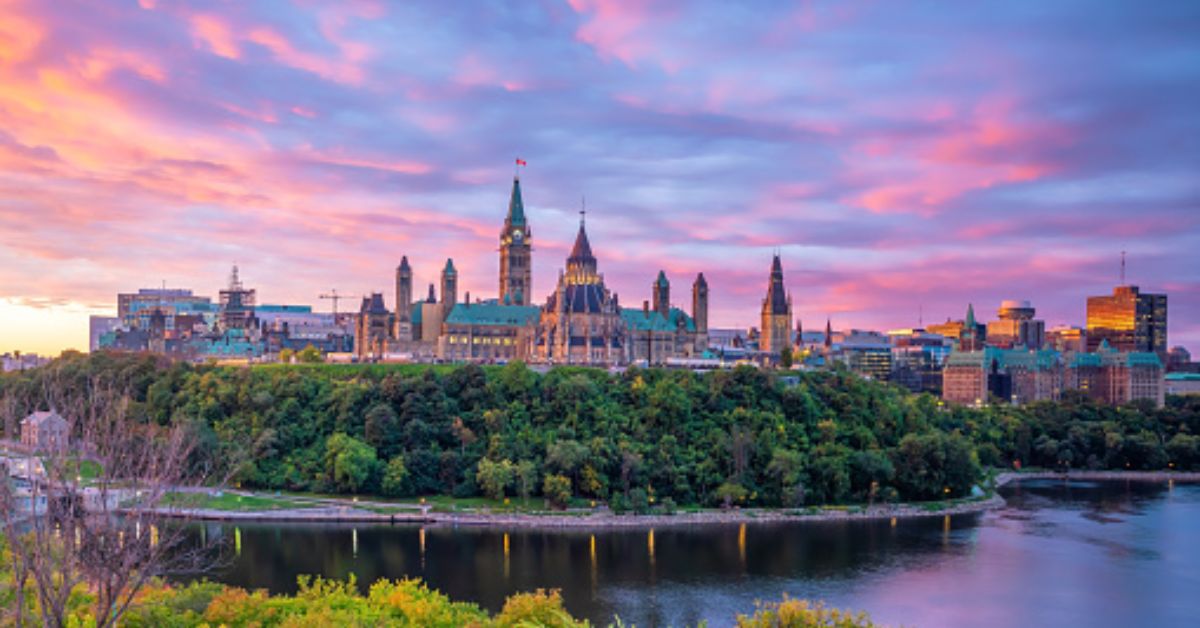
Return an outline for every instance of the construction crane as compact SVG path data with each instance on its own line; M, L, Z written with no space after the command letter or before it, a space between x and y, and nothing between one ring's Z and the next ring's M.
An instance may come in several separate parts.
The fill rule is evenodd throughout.
M338 301L345 299L351 299L360 298L356 295L345 295L341 294L335 289L331 289L329 293L319 295L320 299L332 300L332 309L335 321L337 319L338 309Z

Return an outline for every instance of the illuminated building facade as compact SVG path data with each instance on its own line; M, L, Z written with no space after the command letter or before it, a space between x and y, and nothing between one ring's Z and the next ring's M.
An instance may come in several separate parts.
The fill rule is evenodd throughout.
M1129 352L1154 352L1164 359L1167 351L1167 295L1142 293L1137 286L1124 285L1115 287L1112 296L1096 296L1087 298L1087 343L1089 351L1096 351L1105 341L1114 350Z

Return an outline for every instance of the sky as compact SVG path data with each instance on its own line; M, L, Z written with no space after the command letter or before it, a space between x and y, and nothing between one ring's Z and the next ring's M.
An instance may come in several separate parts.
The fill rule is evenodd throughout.
M667 271L675 303L690 309L690 285L700 271L710 284L712 327L756 326L773 253L780 252L795 311L805 328L899 328L963 317L968 303L987 321L1003 299L1031 299L1048 326L1084 323L1086 296L1109 293L1119 281L1121 251L1128 252L1127 281L1169 296L1169 343L1200 347L1200 2L1083 0L979 2L703 2L594 0L497 2L254 1L235 2L0 0L0 349L54 354L65 348L87 349L87 315L115 313L117 292L166 285L215 296L235 262L261 302L328 305L318 294L383 292L390 308L394 268L407 254L420 288L453 256L461 289L481 298L497 293L498 242L517 157L534 244L534 290L539 302L554 289L586 199L588 233L607 283L628 307L648 299L658 269Z

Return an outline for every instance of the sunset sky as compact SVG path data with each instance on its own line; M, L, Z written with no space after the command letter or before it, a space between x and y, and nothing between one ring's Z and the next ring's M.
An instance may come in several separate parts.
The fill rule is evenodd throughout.
M235 2L0 0L0 352L86 349L88 314L114 313L117 292L165 284L215 296L235 261L261 302L327 305L316 296L334 287L345 293L390 292L394 267L407 254L421 290L453 256L463 290L482 297L497 293L497 244L517 156L529 162L521 177L534 238L534 286L538 303L550 292L577 226L580 198L587 198L589 235L606 281L628 307L647 299L658 268L667 270L676 304L690 306L690 281L700 270L710 281L714 326L756 326L773 250L782 251L787 284L805 328L895 328L961 317L970 301L986 321L1003 298L1031 299L1048 325L1084 323L1085 296L1108 293L1118 280L1120 251L1129 251L1128 281L1170 295L1169 343L1200 347L1200 2L645 2L596 0L497 2L281 1Z

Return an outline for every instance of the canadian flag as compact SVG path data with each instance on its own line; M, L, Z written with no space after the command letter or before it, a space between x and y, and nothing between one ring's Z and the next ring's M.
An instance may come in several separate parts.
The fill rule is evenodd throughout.
M523 159L517 158L516 161L516 165L521 166L527 166L527 162Z

